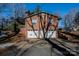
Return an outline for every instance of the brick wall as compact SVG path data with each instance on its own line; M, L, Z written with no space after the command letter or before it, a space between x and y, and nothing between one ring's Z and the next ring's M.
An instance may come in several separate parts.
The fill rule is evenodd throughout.
M30 25L32 25L32 21L34 19L34 20L37 20L37 23L35 25L32 26L34 27L34 30L41 30L41 29L43 25L47 26L47 22L49 19L51 17L52 20L53 20L53 22L52 25L50 26L52 30L56 31L57 28L58 28L58 20L57 20L57 17L55 17L47 14L44 14L44 13L39 14L40 16L37 15L31 16L32 17L26 18L26 20L25 20L25 28L27 29L25 31L24 33L26 33L25 35L27 37L27 35L28 34L27 31L30 31L31 30L32 32L33 28ZM42 21L42 26L41 26L41 21ZM45 24L44 24L44 21L45 21ZM40 17L41 16L41 18ZM40 21L40 20L42 20ZM53 25L53 26L52 25ZM23 31L24 31L24 30Z

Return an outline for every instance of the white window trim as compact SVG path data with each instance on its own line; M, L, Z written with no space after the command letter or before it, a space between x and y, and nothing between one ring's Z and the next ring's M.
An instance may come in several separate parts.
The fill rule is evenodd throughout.
M32 23L34 26L37 22L37 20L36 19L32 19Z

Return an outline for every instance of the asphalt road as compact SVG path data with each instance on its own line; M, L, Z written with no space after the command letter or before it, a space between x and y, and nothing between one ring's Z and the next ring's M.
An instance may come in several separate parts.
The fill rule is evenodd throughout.
M44 40L40 40L42 41L38 41L40 42L38 43L27 49L26 50L27 47L26 46L27 44L25 42L24 46L25 44L24 48L19 49L21 50L17 49L17 47L10 49L7 51L6 51L3 53L1 54L0 52L0 56L1 55L5 56L3 55L8 56L17 56L18 53L22 51L20 50L24 51L18 55L23 56L63 56L63 54L55 48L52 46L51 47L51 43L50 45L47 41ZM65 45L68 47L69 47L73 50L75 50L75 51L79 50L79 49L76 50L76 46L77 48L79 45L77 44L65 42L60 39L56 39L61 42ZM50 40L52 41L56 44L61 47L63 47L60 43L55 40ZM76 55L79 55L71 51L64 47L66 49ZM23 41L21 44L18 45L20 45L24 43ZM36 43L36 42L35 41L35 43ZM65 43L63 43L63 42L64 42Z
M27 50L24 51L23 54L20 55L25 56L58 56L56 55L60 56L63 56L63 54L54 48L52 48L52 47L49 43L45 41L41 41L40 43L35 45Z

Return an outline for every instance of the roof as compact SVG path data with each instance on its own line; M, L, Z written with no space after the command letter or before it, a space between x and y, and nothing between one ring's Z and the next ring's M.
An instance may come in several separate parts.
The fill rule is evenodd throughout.
M59 21L61 18L57 16L50 13L44 12L40 12L38 13L37 13L30 15L27 17L25 18L27 18L37 15L42 13L50 15L55 17L58 18Z
M62 19L57 16L49 13L44 12L40 12L38 13L37 13L27 16L29 17L21 18L18 19L17 17L18 20L16 21L21 24L24 24L24 22L26 18L30 18L31 17L42 13L50 15L58 18L58 20L60 20Z

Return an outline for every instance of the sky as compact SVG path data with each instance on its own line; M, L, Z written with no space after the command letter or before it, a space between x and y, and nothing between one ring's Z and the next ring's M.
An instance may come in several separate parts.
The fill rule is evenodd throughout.
M79 8L79 4L77 3L44 3L46 4L42 3L25 3L27 4L22 4L26 10L30 10L30 11L34 10L34 9L38 4L40 7L41 11L42 11L54 14L58 14L63 18L67 13L68 15L69 11L71 11L73 9ZM8 17L11 16L11 7L10 6L6 6L8 7L4 8L3 12L0 13L0 16L4 17ZM63 25L63 21L60 21L59 24L60 27L63 27L64 23Z
M62 16L63 16L69 12L71 10L75 8L79 8L79 4L75 3L76 4L72 3L68 4L70 3L53 3L49 4L51 3L43 4L39 3L41 4L26 4L26 8L30 10L32 10L37 6L35 5L39 5L42 11L45 11L51 13L58 13Z

